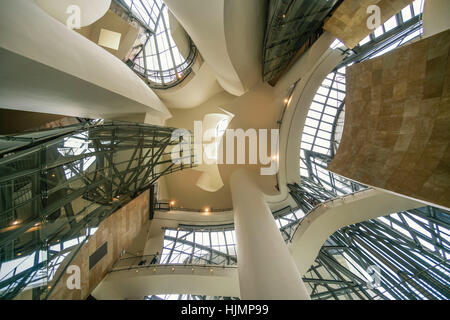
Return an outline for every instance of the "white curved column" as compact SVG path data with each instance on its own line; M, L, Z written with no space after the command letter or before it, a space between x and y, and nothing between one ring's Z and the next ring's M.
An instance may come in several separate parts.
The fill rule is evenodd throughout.
M252 180L245 169L235 170L231 176L231 189L234 212L234 216L237 247L238 269L241 299L267 299L271 300L286 299L310 299L294 261L280 233L270 210L264 200L262 193Z

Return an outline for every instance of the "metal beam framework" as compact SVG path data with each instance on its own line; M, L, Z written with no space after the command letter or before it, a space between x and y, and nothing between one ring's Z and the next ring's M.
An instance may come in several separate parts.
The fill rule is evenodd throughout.
M341 1L337 0L328 1L326 0L310 1L278 0L271 0L269 4L269 9L263 49L263 79L274 86L281 76L298 58L303 53L315 42L322 32L323 21Z
M52 287L69 261L93 233L101 221L148 189L163 175L194 166L192 140L184 141L177 135L172 136L174 128L119 122L106 122L102 124L81 124L64 128L0 138L0 298L11 299L27 286ZM171 159L173 146L187 144L191 155L176 154L178 158ZM41 294L46 295L48 290L43 290Z

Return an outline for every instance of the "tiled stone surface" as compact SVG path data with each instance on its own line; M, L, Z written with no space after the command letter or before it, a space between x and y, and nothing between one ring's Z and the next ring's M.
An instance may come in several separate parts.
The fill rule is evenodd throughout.
M120 257L120 253L128 247L138 234L147 221L149 216L149 192L146 191L127 205L114 213L100 224L98 230L80 250L71 264L79 266L81 270L81 290L69 290L65 284L69 275L65 274L59 282L50 297L53 300L73 300L86 299L92 291L100 282ZM89 271L89 256L105 243L106 240L108 243L108 253Z
M344 0L342 4L338 7L331 17L327 20L323 28L328 31L343 42L348 48L352 49L362 40L367 36L375 30L367 28L367 20L371 14L366 12L369 5L375 5L380 6L381 24L382 24L409 4L413 2L413 0Z
M347 68L347 93L344 131L338 152L329 167L331 171L357 181L450 208L450 84L450 30L398 49L383 56Z

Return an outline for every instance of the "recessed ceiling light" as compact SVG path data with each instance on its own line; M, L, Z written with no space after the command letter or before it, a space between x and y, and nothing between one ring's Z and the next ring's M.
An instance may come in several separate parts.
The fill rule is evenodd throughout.
M114 50L118 50L120 45L121 35L121 34L116 32L101 28L100 33L98 44L101 46L109 48Z

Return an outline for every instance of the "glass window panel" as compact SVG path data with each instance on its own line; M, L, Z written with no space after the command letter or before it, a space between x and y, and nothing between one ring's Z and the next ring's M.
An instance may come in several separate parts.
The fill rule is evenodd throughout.
M413 6L414 14L415 16L421 14L423 10L423 8L424 0L416 0L413 2Z
M313 143L314 139L314 137L306 134L303 134L302 139L303 142L312 143Z
M310 107L311 109L316 111L318 112L322 112L323 110L323 105L315 102L313 102Z
M384 32L383 33L383 28L381 24L379 27L375 29L374 34L375 37L377 37L381 36Z
M369 42L370 42L371 38L370 40L370 36L368 36L364 38L359 44L361 46Z
M403 21L405 22L411 19L412 18L411 9L409 5L407 6L403 9L402 9L401 13Z
M308 113L308 117L318 119L318 121L321 117L321 113L311 110Z
M325 112L327 114L332 115L330 116L335 116L337 113L337 108L332 107L328 106L326 106L325 109L324 113Z
M396 16L395 15L392 17L384 23L385 30L386 32L393 29L398 25L397 22Z
M305 126L305 127L303 131L304 135L305 133L313 136L316 134L317 129L312 128Z

